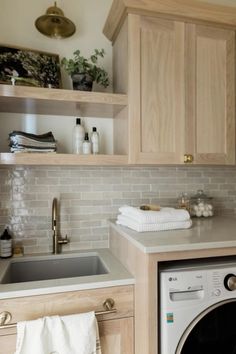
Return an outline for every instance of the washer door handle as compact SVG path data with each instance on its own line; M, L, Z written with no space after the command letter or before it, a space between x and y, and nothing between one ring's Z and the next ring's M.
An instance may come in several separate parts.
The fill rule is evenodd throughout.
M236 276L233 274L229 274L225 277L224 282L225 288L230 291L232 291L236 290Z

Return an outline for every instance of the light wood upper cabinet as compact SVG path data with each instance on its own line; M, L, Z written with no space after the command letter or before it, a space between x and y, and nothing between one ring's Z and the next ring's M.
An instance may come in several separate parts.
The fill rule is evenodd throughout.
M130 64L136 72L136 75L130 79L129 93L131 110L129 118L133 123L133 127L130 132L130 154L131 162L138 163L178 163L183 150L183 142L180 138L184 135L184 36L185 32L183 23L153 18L136 16L134 15L130 20L136 35L135 43L130 41L130 51L136 51L133 60ZM134 108L134 113L132 110L132 105Z
M128 154L130 163L139 164L183 164L185 154L192 156L194 164L235 164L235 31L230 29L224 29L179 21L133 14L129 14L127 19L116 39L114 45L114 63L116 63L116 54L126 30L128 48L124 55L128 60L128 94L129 102L128 115L129 149Z
M194 155L194 163L203 163L234 164L235 160L235 32L231 30L227 30L192 24L186 26L187 56L188 61L186 69L187 73L186 82L186 104L187 108L186 115L186 152Z

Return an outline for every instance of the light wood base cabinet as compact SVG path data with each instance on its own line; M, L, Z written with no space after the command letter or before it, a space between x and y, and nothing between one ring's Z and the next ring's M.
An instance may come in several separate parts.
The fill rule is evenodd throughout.
M102 310L102 302L109 297L115 300L116 313L101 315L97 317L102 350L102 354L134 354L133 301L133 285L129 286L123 286L99 289L44 295L35 296L29 297L0 300L0 312L7 311L12 314L12 322L36 319L44 316L57 315L65 315L75 313L85 312L93 310L97 311ZM0 329L0 354L14 354L16 346L16 327L12 328Z
M175 251L156 253L144 253L134 243L124 236L124 234L111 227L110 234L110 250L133 275L135 279L135 354L161 354L160 349L160 329L159 300L160 291L159 286L159 271L160 263L165 262L182 260L207 259L213 257L236 256L236 247L230 247L197 249L182 251Z

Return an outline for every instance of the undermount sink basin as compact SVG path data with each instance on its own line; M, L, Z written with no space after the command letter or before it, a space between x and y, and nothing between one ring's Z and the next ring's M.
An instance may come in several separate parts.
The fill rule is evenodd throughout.
M109 272L98 255L91 254L93 255L79 256L74 256L70 258L61 256L55 256L35 257L35 260L29 259L31 260L16 260L11 262L8 267L1 282L3 284L7 284L25 282L44 280L77 277L106 274Z

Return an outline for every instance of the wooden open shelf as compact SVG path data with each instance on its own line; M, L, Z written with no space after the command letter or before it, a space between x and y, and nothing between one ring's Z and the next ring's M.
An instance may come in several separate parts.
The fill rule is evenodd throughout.
M128 165L128 157L125 155L84 155L68 154L46 153L0 153L0 165L57 165L61 166L77 165L95 165L104 166L111 165Z
M33 114L55 115L68 116L74 116L81 115L89 117L98 117L111 118L128 104L128 99L126 94L119 94L96 92L77 91L61 89L53 89L33 87L23 86L14 86L0 84L0 111L3 112Z
M94 92L77 91L60 89L52 89L22 86L13 86L0 84L0 112L20 113L29 114L57 115L64 116L79 116L112 118L128 104L128 100L127 95L121 94ZM68 154L46 153L0 153L0 165L57 165L61 166L70 165L97 165L101 166L112 165L126 165L128 162L128 155L82 155Z

